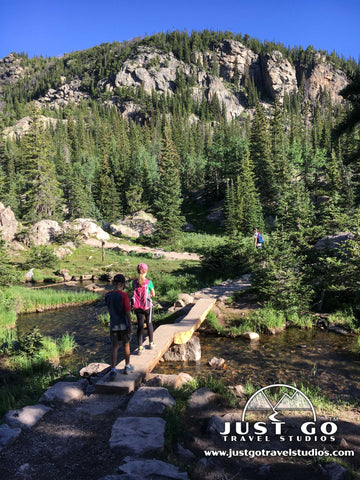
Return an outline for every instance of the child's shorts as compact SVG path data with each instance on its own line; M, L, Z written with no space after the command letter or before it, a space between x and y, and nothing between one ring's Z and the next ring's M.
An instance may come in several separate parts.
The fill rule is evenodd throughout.
M123 342L124 343L129 343L131 338L131 334L126 330L117 330L113 331L110 331L110 338L113 344L118 342L119 340Z

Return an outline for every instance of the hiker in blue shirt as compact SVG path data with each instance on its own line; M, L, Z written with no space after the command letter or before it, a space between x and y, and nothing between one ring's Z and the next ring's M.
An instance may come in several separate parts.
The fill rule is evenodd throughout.
M254 242L255 248L262 248L263 246L264 240L261 234L258 230L259 229L255 228L253 229L254 235Z
M146 263L141 263L136 267L139 275L137 279L133 281L133 291L132 304L137 318L138 326L137 330L138 350L139 355L144 351L143 342L143 337L144 325L146 322L149 338L149 348L152 349L156 347L153 341L152 305L151 297L155 296L154 286L151 280L146 279L146 275L148 271L148 267Z

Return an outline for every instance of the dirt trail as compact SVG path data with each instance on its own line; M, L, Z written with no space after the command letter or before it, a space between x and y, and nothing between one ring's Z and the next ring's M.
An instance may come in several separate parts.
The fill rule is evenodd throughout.
M113 242L105 242L104 248L109 249L115 249L117 248L127 253L131 252L144 253L152 253L153 255L161 257L162 256L169 260L192 260L196 261L200 260L200 256L198 254L185 252L181 253L175 252L168 252L162 249L157 249L148 247L144 247L135 245L121 244ZM88 238L84 243L92 247L96 247L101 248L103 243L95 238Z

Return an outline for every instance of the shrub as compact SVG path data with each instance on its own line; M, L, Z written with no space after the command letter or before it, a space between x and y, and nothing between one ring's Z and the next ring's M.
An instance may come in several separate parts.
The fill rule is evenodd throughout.
M260 253L255 251L252 242L244 238L241 237L237 238L233 238L224 244L209 248L202 258L202 267L211 272L221 272L222 276L233 277L239 276L250 271L252 265L256 258L256 253Z
M59 261L58 257L54 254L53 250L50 246L46 245L40 245L35 247L35 246L31 247L28 254L28 258L27 265L29 268L36 267L40 268L44 267L53 268L57 265Z
M271 248L266 248L263 252L259 252L262 256L262 263L258 262L254 267L251 276L253 289L260 300L278 310L282 310L286 312L305 312L309 310L313 295L313 291L311 287L308 283L308 279L306 275L306 268L305 257L302 253L299 246L286 235L281 234L271 236Z

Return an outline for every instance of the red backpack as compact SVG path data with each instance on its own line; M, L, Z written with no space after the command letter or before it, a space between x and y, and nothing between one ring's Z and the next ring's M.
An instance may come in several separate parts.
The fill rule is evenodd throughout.
M151 307L151 300L148 289L149 280L145 279L141 287L137 279L134 282L134 290L132 300L132 305L134 309L139 309L146 310Z

